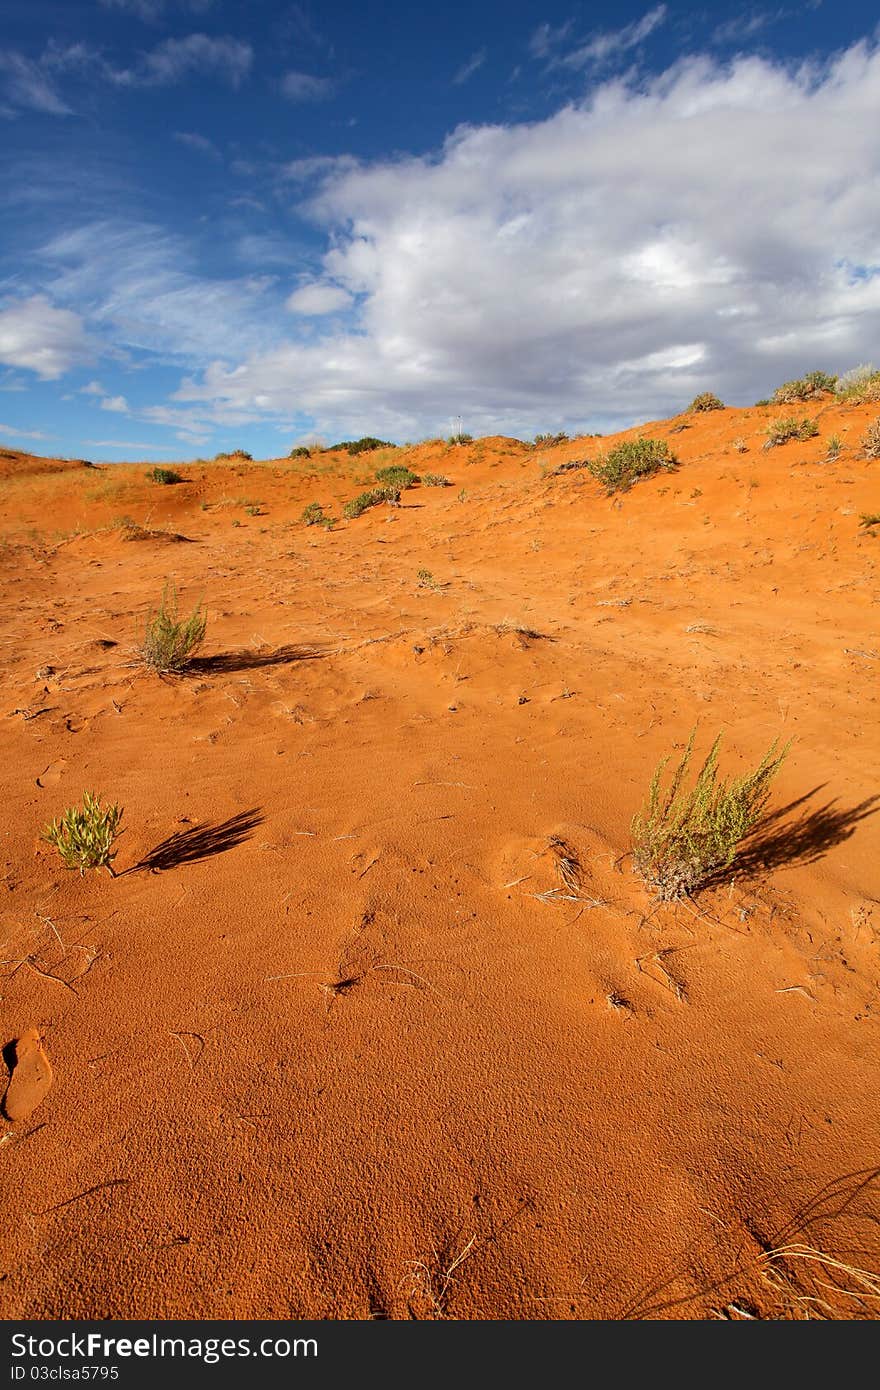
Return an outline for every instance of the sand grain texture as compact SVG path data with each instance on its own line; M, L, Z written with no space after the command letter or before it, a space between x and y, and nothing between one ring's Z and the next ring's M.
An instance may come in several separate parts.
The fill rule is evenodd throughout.
M880 982L880 539L858 523L877 508L880 465L858 458L857 441L876 409L817 404L820 438L762 451L769 410L723 411L644 427L671 442L682 464L610 499L585 470L551 471L609 443L589 438L542 450L500 438L452 449L439 442L372 457L183 464L180 486L148 484L144 465L86 468L6 455L0 490L0 742L4 820L0 872L3 1037L49 1036L56 1077L49 1105L0 1136L4 1209L18 1214L0 1236L0 1311L5 1317L634 1318L877 1316L877 1291L799 1251L880 1272L878 989ZM774 737L795 737L764 823L729 877L691 903L654 905L629 863L629 825L660 757L681 748L696 721L700 749L723 727L722 770L754 764ZM39 830L90 789L126 807L115 878L67 873ZM139 626L172 577L184 608L202 599L210 613L206 643L187 675L162 679L135 664ZM392 457L451 479L452 488L420 487L329 532L298 520L312 500L335 516ZM830 433L845 441L840 459L824 462Z

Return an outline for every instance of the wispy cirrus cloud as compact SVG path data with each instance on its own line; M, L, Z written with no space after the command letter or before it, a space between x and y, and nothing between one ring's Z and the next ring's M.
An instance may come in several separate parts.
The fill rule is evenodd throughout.
M636 48L647 40L668 18L668 6L662 2L645 13L641 18L614 30L595 31L582 38L576 38L572 20L556 28L544 22L532 34L529 45L531 55L546 60L547 66L577 70L598 68Z
M154 22L161 18L167 10L176 10L196 14L204 14L213 7L215 0L100 0L101 5L106 9L119 11L133 15L147 22Z
M32 60L14 50L0 51L0 90L9 115L14 115L17 110L29 110L57 116L66 116L72 114L72 108L65 102L57 89L50 67L42 60Z
M474 53L461 65L452 78L453 85L463 85L484 65L487 57L487 50L483 48Z

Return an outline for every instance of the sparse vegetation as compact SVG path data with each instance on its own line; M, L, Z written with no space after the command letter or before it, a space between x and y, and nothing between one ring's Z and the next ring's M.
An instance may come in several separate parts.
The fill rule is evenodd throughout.
M860 442L860 447L867 459L880 459L880 417L877 417L867 428Z
M755 769L738 778L719 778L717 763L722 734L715 739L690 791L682 788L691 761L696 732L694 728L665 792L660 788L669 759L663 759L655 771L644 806L632 821L633 865L660 900L671 900L691 895L719 873L730 867L743 840L757 826L766 808L771 783L786 757L790 744L779 750L775 740Z
M140 655L143 663L160 674L183 671L191 657L204 640L207 624L207 613L198 605L186 619L179 618L176 590L170 582L165 585L159 608L147 618L140 648Z
M819 371L814 371L806 374L803 378L788 381L774 391L772 398L772 404L788 404L813 399L824 394L834 392L838 377Z
M180 483L184 481L183 477L173 469L160 466L156 466L146 472L146 476L148 480L158 484L169 485Z
M724 404L716 394L707 391L697 395L688 407L688 413L695 413L706 412L715 410L724 409Z
M432 473L427 473L422 476L422 485L429 487L447 487L452 486L451 480L444 475Z
M375 474L375 478L379 483L389 485L403 490L421 481L420 477L409 469L406 465L392 465L379 469Z
M771 421L766 430L767 438L764 448L769 449L783 444L792 440L806 440L819 434L817 422L806 417L799 418L792 416Z
M733 442L733 448L739 453L743 453L748 452L748 446L746 442L742 437L738 437Z
M301 515L301 520L304 524L309 526L316 525L327 525L328 519L321 504L317 502L312 502L305 507Z
M880 525L880 513L862 513L860 516L860 525L869 529Z
M218 452L215 456L215 461L235 460L252 461L252 456L248 451L241 449L237 449L229 452Z
M446 442L450 445L465 445L473 443L473 436L467 433L457 433L449 436Z
M842 445L840 438L837 434L832 434L827 441L826 454L827 461L833 461L837 459L841 453Z
M372 437L363 437L357 440L350 440L342 441L328 447L324 452L331 452L344 450L353 456L383 448L391 448L395 447L391 442Z
M534 447L541 448L549 448L569 441L569 435L565 432L559 432L555 434L549 433L537 434L534 439Z
M591 474L604 484L608 494L618 491L627 491L636 481L662 470L671 471L677 466L677 460L671 453L665 440L639 438L619 443L607 453L586 464Z
M290 458L309 458L311 455L311 450L305 446L297 446L292 448L288 456Z
M75 806L67 808L59 821L54 820L43 828L42 838L56 848L66 868L79 871L82 877L87 869L107 868L113 874L112 861L116 853L111 847L119 834L123 811L116 803L102 807L99 797L92 793L85 792L82 807Z
M764 398L756 401L755 406L758 407L765 407L770 405L770 399Z
M863 364L848 371L837 379L835 390L838 398L852 404L880 402L880 372L871 364Z
M420 588L438 589L440 586L437 582L432 572L425 568L421 568L417 574L417 581Z
M400 488L390 484L386 484L361 493L358 497L346 503L343 508L343 516L347 519L355 519L368 509L385 502L391 505L399 504L400 494Z

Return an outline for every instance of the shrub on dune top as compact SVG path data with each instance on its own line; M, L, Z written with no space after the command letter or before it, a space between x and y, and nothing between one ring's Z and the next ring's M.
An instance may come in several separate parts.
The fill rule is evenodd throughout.
M773 392L772 404L787 404L809 400L821 395L835 391L837 377L821 371L813 371L800 378L785 383Z
M711 392L704 392L697 395L688 407L688 413L697 413L710 411L724 409L724 405L718 396Z
M183 477L173 469L160 466L156 466L149 470L146 474L147 479L158 484L168 485L180 483L184 481Z

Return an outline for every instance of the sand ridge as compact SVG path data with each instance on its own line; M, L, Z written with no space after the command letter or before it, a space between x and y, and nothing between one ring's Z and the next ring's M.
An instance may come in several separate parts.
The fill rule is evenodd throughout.
M52 468L21 454L0 483L4 836L0 855L3 1044L36 1027L53 1062L55 1082L34 1117L0 1135L0 1179L18 1216L2 1235L3 1316L379 1318L792 1317L820 1307L844 1317L876 1316L876 1297L805 1250L878 1274L878 1095L880 541L858 518L878 509L877 464L859 458L857 442L877 407L813 406L821 437L763 451L769 409L727 410L647 424L640 432L669 439L681 465L610 499L585 470L553 470L609 446L592 438L536 449L502 437L451 448L441 441L371 456L176 465L186 481L160 488L136 465ZM725 767L757 760L774 737L796 739L773 792L772 818L731 879L692 903L653 905L628 861L629 823L659 758L682 745L695 721L706 743L723 726ZM115 878L67 873L38 832L89 789L126 807ZM184 605L205 602L208 638L190 673L161 680L136 665L138 629L170 576ZM326 531L298 519L311 500L336 515L384 463L450 477ZM831 432L845 441L840 459L825 462Z

